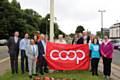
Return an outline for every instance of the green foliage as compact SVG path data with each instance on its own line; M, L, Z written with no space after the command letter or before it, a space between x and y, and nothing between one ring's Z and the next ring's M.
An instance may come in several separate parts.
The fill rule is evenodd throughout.
M81 33L85 30L83 26L79 25L76 30L75 33Z
M96 37L97 35L100 39L102 36L101 31L97 31L99 32L96 32Z
M50 29L49 25L50 21L47 19L50 19L50 15L49 14L45 16L47 17L43 17L40 15L35 11L31 9L24 9L26 10L21 9L20 2L19 4L16 0L12 0L11 4L8 0L0 0L0 38L7 38L12 35L14 31L19 31L20 33L20 37L23 37L25 32L28 32L31 36L32 34L33 33L37 31L40 31L41 33L48 34L49 32L49 27ZM58 25L59 24L55 23L55 35L56 37L59 33L60 31L60 33L63 32L59 30Z
M11 5L15 7L20 9L21 8L20 3L19 4L16 0L12 0Z
M43 18L41 20L41 25L39 27L40 32L48 35L49 36L50 36L49 32L50 34L50 23L49 25L50 21L50 14L48 14ZM56 39L58 35L61 34L65 35L66 34L59 29L59 25L56 23L54 23L54 31L55 37Z

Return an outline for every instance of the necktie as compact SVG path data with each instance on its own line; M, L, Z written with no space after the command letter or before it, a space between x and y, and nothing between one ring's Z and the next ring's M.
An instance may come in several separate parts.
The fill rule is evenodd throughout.
M35 56L35 47L33 45L33 56Z

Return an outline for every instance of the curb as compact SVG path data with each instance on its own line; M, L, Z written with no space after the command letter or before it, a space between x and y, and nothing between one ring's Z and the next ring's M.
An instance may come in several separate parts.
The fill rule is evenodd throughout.
M0 64L10 59L10 57L7 57L5 58L1 60L0 59Z

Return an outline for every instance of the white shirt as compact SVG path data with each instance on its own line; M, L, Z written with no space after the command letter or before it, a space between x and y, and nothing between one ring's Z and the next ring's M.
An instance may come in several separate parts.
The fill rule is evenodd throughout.
M31 45L31 47L33 55L35 55L37 51L36 50L36 45Z
M43 40L41 40L42 44L44 48L45 54L46 52L46 42Z
M18 41L18 37L15 36L14 39L16 44Z
M66 41L64 39L60 40L59 39L55 41L55 43L64 44L66 44Z

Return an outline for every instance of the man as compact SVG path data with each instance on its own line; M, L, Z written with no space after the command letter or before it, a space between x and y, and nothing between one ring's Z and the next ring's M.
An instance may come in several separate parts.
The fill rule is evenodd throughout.
M39 51L38 57L38 61L40 73L42 75L44 75L44 72L47 73L49 72L47 67L47 63L45 58L46 48L46 39L44 34L41 34L41 38L38 42L38 53Z
M87 32L83 32L83 37L84 41L83 42L84 44L88 44L90 39L90 35L89 37Z
M27 45L26 50L26 54L28 58L28 62L29 72L29 76L31 80L32 78L32 74L34 76L38 75L36 73L36 63L38 55L38 47L35 43L34 39L32 39L31 38L30 43L31 44Z
M77 43L78 44L84 44L84 41L82 33L77 33L78 38Z
M75 34L72 40L72 44L76 44L78 39L77 34Z
M20 46L21 54L21 66L22 74L24 74L24 64L26 59L26 70L28 73L28 62L26 54L26 49L27 45L31 44L30 43L29 39L27 38L29 38L29 34L27 32L24 37L20 42Z
M59 34L58 36L58 40L55 41L55 43L63 44L67 44L67 43L64 39L62 34ZM58 70L61 72L63 72L63 70Z
M58 35L58 40L55 41L55 43L66 44L67 44L65 40L64 39L62 34Z
M17 36L19 36L19 32L17 30L14 34L14 37L10 37L8 41L8 50L10 51L8 51L10 55L10 60L12 72L12 74L17 73L18 73L18 58L19 50L19 46L20 38Z

